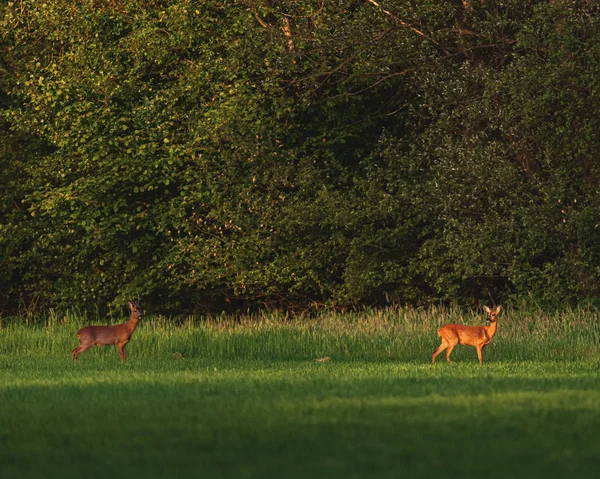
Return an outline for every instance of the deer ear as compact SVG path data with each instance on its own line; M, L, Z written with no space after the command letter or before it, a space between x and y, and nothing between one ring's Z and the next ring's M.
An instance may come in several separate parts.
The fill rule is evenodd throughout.
M483 308L486 313L490 313L492 311L488 308L490 307L484 306L483 307Z
M501 310L502 306L503 305L498 305L496 308L496 313L497 313Z
M129 301L128 304L129 309L132 310L134 309L134 305L132 301Z

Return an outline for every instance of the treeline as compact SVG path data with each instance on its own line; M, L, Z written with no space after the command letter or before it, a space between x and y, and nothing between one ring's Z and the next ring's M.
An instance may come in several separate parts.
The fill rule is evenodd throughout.
M596 1L340 0L171 0L3 0L0 7L0 315L107 306L140 296L149 311L178 312L265 307L292 309L435 302L528 301L549 304L594 300L600 296L600 7Z

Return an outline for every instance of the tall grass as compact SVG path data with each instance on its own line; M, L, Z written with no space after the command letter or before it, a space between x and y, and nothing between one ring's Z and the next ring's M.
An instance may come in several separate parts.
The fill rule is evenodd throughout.
M474 312L466 313L458 309L432 307L428 309L418 309L405 307L337 313L332 311L313 318L290 317L274 313L265 313L247 316L191 317L175 320L160 316L146 317L140 324L128 348L131 358L181 358L306 360L324 357L341 360L410 361L428 361L433 350L439 343L436 329L448 322L473 325L484 324L485 316ZM542 311L520 311L507 308L501 313L498 332L485 354L486 360L498 361L513 360L564 360L598 358L600 341L600 316L597 310L589 308L571 308L551 313ZM46 318L33 321L4 320L0 325L0 354L21 354L68 355L77 344L76 331L85 324L108 324L122 321L103 318L88 318L77 312L62 315L52 314ZM470 361L476 358L473 348L455 349L453 359ZM84 355L117 355L113 348L94 348Z

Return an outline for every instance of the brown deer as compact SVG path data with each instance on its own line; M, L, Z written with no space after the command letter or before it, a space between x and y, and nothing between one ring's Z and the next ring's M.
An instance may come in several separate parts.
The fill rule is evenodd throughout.
M437 356L446 349L446 359L450 362L450 355L457 344L473 346L476 348L478 357L481 364L483 364L483 349L492 341L497 329L497 321L498 315L501 309L501 304L495 308L491 309L484 305L484 309L488 316L489 326L469 326L454 324L447 324L438 329L438 334L441 338L441 344L434 352L432 356L432 364Z
M81 329L77 332L77 336L81 344L72 351L72 359L76 360L80 354L94 345L100 346L111 345L117 345L120 358L124 361L127 357L125 348L143 315L139 302L129 301L128 305L131 313L129 321L123 324L107 326L87 326Z

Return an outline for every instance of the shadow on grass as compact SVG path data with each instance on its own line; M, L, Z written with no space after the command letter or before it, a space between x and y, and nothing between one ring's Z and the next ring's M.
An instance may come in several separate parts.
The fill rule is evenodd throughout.
M400 470L412 477L424 477L442 468L447 475L482 475L489 477L552 477L576 471L589 478L600 450L596 431L600 423L600 380L597 363L536 363L449 364L345 363L234 361L113 362L110 358L73 364L67 360L43 362L34 367L33 358L11 365L2 361L0 369L0 469L3 477L72 477L85 472L86 478L126 473L132 477L166 477L172 467L187 471L202 470L210 477L282 477L320 476L361 477L371 474L394 478Z

